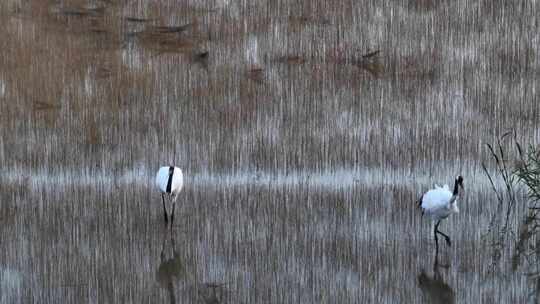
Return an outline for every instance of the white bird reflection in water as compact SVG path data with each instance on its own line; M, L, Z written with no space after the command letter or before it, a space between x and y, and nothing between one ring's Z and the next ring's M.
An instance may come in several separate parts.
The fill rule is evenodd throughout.
M424 296L426 303L442 304L446 304L455 303L455 293L451 286L446 283L443 278L440 272L441 265L438 264L437 255L433 267L433 275L434 276L430 277L423 268L417 278L418 280L418 285L421 291Z
M177 303L176 291L178 291L192 303L215 304L226 303L227 294L226 283L211 282L201 283L197 281L197 272L195 268L196 262L188 257L188 261L185 260L185 256L177 250L175 238L174 229L170 230L170 240L167 240L166 232L163 238L162 249L160 255L160 263L156 273L157 280L161 287L165 289L168 295L169 303ZM175 290L178 282L186 283L183 289Z
M162 249L160 255L160 264L157 271L157 280L161 287L166 288L170 304L171 303L176 303L175 291L174 290L175 282L182 279L186 279L188 275L182 257L178 253L175 246L175 242L172 231L170 234L170 250L167 250L167 240L164 235ZM172 254L167 255L167 251L172 252Z

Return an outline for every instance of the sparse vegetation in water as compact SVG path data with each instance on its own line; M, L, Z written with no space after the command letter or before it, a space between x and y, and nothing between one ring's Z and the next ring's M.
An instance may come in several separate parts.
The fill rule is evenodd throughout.
M522 260L527 261L528 267L528 275L536 277L540 280L540 209L540 148L530 145L526 151L522 151L519 145L520 161L517 166L514 174L518 177L519 181L526 187L527 197L527 211L524 220L520 226L513 259L513 269L518 268Z
M489 230L494 238L492 244L495 248L494 252L493 261L495 264L499 260L502 248L504 245L506 236L509 232L509 225L510 215L515 211L516 199L516 188L518 181L517 176L513 174L513 161L508 157L514 155L507 153L505 145L508 143L509 139L514 140L509 131L496 140L496 147L490 144L486 144L489 154L494 163L494 174L489 170L484 162L482 165L483 170L489 181L492 190L496 195L497 203L497 207L493 212L489 226ZM519 148L518 142L513 141Z
M501 261L502 252L510 248L512 250L511 267L513 271L523 269L533 286L528 296L529 299L534 299L535 304L540 298L540 149L536 146L530 144L525 151L516 139L516 132L510 132L505 134L498 139L495 147L487 145L488 150L495 164L495 174L491 174L489 170L483 165L484 172L489 180L493 191L496 195L498 202L497 210L493 215L489 228L493 247L493 266L499 263L509 261ZM523 219L511 222L510 217L518 208L525 208ZM513 153L505 152L504 141L512 148ZM525 206L517 206L518 202ZM497 183L498 178L503 183Z

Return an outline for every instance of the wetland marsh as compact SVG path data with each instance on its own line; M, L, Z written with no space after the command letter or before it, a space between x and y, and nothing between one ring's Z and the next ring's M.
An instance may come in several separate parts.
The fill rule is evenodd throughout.
M495 170L485 146L512 129L523 146L540 144L540 110L537 86L540 64L537 2L400 0L370 1L26 1L10 0L0 3L0 247L0 303L538 303L540 292L536 278L527 275L536 263L512 267L513 246L511 242L495 253L489 233L490 220L500 211L481 164ZM459 202L461 212L444 221L440 228L452 237L452 247L441 244L440 259L450 267L433 269L434 245L428 218L422 218L415 200L435 183L451 184L458 173L464 177L466 190ZM163 223L161 199L153 180L158 167L174 163L184 171L185 187L178 199L174 226L169 230ZM523 194L509 220L514 228L522 222L525 207Z

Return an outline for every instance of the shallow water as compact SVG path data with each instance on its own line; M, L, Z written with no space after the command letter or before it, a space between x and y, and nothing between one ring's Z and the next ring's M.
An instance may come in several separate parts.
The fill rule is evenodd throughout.
M0 250L0 303L93 303L124 302L247 303L534 303L538 301L537 277L526 275L538 267L532 260L513 270L514 239L507 239L499 253L495 251L489 230L491 218L501 212L481 165L496 173L484 145L512 128L523 146L539 144L540 108L537 101L538 33L533 26L538 10L536 3L505 4L488 1L347 1L332 5L325 1L276 2L194 1L138 1L127 4L92 1L50 3L12 0L0 3L0 31L5 43L0 46ZM460 211L443 222L440 229L452 237L452 248L441 243L440 264L447 266L434 268L434 247L429 220L422 217L415 201L434 184L451 184L458 173L464 176L466 190L460 199ZM174 226L169 230L163 223L161 200L152 180L158 167L172 163L184 169L186 185L178 200ZM521 191L518 207L509 219L515 232L524 218L525 200ZM512 164L515 152L507 157Z
M6 249L0 258L12 267L4 267L3 281L15 285L6 289L10 300L107 302L110 298L120 301L165 301L172 296L179 302L202 301L216 293L226 302L316 302L401 301L422 302L426 293L417 278L424 271L433 277L434 247L428 222L421 217L414 200L425 186L406 182L375 185L371 180L340 186L322 182L332 178L308 180L299 178L294 182L274 183L248 182L222 176L186 180L186 187L180 198L174 226L170 231L163 223L159 196L151 183L152 176L143 176L147 184L131 181L112 188L110 179L97 175L93 183L82 184L46 182L49 178L23 190L17 181L2 194L8 198L4 208L2 239ZM450 268L438 270L457 300L464 299L484 302L503 301L524 301L528 286L523 273L491 273L489 265L491 251L481 239L488 221L482 217L485 211L480 203L490 197L487 186L475 188L472 183L461 201L461 212L443 223L442 230L451 234L454 247L441 246L441 264L450 264ZM204 284L224 284L216 291ZM176 255L176 264L166 263Z

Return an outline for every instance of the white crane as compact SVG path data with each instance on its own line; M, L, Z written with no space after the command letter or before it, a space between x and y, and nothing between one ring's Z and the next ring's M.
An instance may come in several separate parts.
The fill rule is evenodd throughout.
M171 225L174 219L175 202L178 196L183 187L183 174L180 168L173 166L164 166L159 169L156 175L156 184L161 193L162 197L163 206L164 212L164 217L166 224L168 221L167 210L165 200L165 196L167 195L169 201L172 205L171 221Z
M436 251L438 254L438 234L442 235L445 239L448 245L451 246L451 241L449 236L437 229L442 219L446 218L453 213L458 213L459 209L457 205L457 201L459 194L459 187L463 188L463 176L456 176L453 192L451 192L447 184L442 187L435 185L435 188L430 190L423 194L419 201L419 204L422 209L422 215L425 214L435 221L436 221L434 228L434 236L436 244Z

